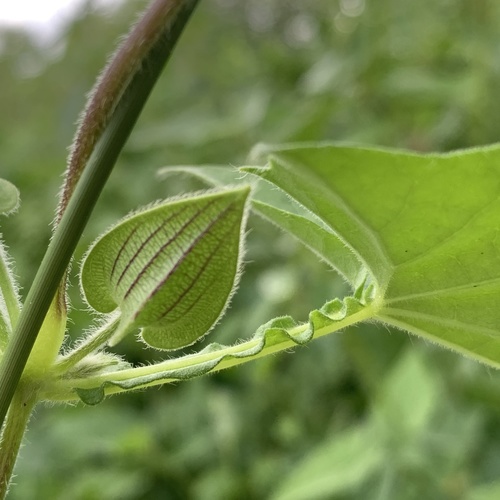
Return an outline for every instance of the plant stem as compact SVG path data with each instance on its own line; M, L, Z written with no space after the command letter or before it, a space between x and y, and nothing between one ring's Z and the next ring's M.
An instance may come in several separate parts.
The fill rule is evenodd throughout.
M299 341L293 340L310 327L307 322L288 331L290 338L268 344L263 345L261 349L251 354L245 353L257 349L262 342L262 338L252 338L243 343L208 352L202 352L150 365L127 369L88 378L56 380L44 386L39 398L55 401L71 401L80 400L74 388L85 389L92 389L103 386L106 395L125 392L132 389L128 387L121 387L112 383L128 382L143 377L153 377L150 381L133 387L134 390L178 381L180 378L161 376L163 372L193 369L204 364L220 360L214 367L205 373L211 373L246 363L265 356L297 347ZM352 325L375 317L379 308L379 304L373 304L334 323L322 328L318 328L314 333L313 340L338 331Z
M37 391L32 386L20 383L13 397L2 434L0 445L1 452L0 457L0 500L6 496L23 436L34 407L37 401Z
M156 0L151 4L151 8L160 4L167 7L173 3L182 8L174 10L174 19L169 19L160 36L156 33L150 33L157 41L140 62L134 61L135 75L127 74L129 83L126 89L120 92L120 97L110 116L106 118L104 128L92 148L92 153L76 184L28 294L12 339L8 344L0 366L0 424L3 423L9 405L35 340L52 300L56 293L92 210L131 131L148 97L198 0ZM145 33L140 33L140 37L134 41L139 44L144 42ZM152 19L152 26L157 27L157 19ZM129 36L134 37L134 29Z
M120 317L117 317L106 323L86 337L83 342L79 343L75 348L65 355L60 357L53 368L53 374L65 373L76 364L89 354L95 351L106 343L114 333L120 321Z

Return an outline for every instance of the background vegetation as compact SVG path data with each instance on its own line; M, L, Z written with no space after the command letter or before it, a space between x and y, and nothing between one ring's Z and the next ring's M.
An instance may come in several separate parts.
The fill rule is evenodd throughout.
M40 407L33 418L17 469L18 481L9 498L94 499L305 499L453 499L492 500L500 497L500 378L497 372L404 334L367 324L311 343L308 347L195 381L108 399L98 407ZM157 170L165 165L210 163L241 165L254 143L329 139L426 151L463 148L497 141L500 129L500 52L500 4L493 0L308 0L203 0L117 166L79 250L78 257L99 232L132 209L153 200L200 187L190 179L158 179ZM46 244L66 154L85 95L116 40L132 20L143 0L126 3L115 11L96 11L90 1L56 42L41 47L24 32L0 30L0 173L21 188L23 201L20 213L2 222L2 232L15 257L17 271L26 292ZM262 221L251 218L244 278L228 315L209 339L228 343L250 336L259 324L283 313L305 320L308 311L347 291L336 276L299 245ZM145 363L160 356L131 341L118 351L135 363ZM74 339L90 319L74 288L71 335Z

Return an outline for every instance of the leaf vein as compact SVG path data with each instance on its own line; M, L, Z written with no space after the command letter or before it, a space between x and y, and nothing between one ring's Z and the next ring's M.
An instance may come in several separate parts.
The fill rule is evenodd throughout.
M390 318L392 314L411 319L419 319L433 322L435 324L453 328L459 328L464 329L472 333L474 332L498 338L500 335L500 331L485 327L481 327L476 324L467 323L461 320L439 317L431 314L427 314L416 311L412 311L396 308L386 308L384 307L378 315L376 316L384 321ZM390 320L386 322L390 323Z
M170 222L177 216L182 214L188 207L186 206L179 210L173 213L158 226L155 230L151 232L148 236L141 244L132 257L126 265L122 271L115 286L118 287L130 267L136 259L140 253L149 242L155 236ZM127 242L128 242L130 238L127 238Z
M429 297L432 297L438 295L455 292L462 292L472 291L473 289L494 284L500 284L500 277L490 279L472 282L462 285L458 285L434 290L430 290L413 294L409 294L388 299L384 299L384 304L393 304L414 299Z
M239 221L235 220L231 226L228 231L225 232L222 238L219 238L219 242L217 246L210 252L209 256L205 260L196 275L192 280L191 285L187 287L179 296L175 302L162 313L158 320L162 319L174 309L182 300L185 296L192 288L192 284L197 282L199 278L203 273L212 259L216 254L220 248L224 241L226 235L231 232L234 227ZM193 300L191 304L186 312L189 312L192 308L198 301L201 296L205 293L208 286L207 284L199 293ZM164 281L168 280L168 275ZM225 210L228 211L230 207Z
M409 265L412 265L421 260L426 258L430 254L439 250L449 242L455 238L459 233L463 231L476 220L494 204L498 202L499 196L497 195L496 197L483 205L483 206L470 216L468 220L464 222L462 226L459 227L439 242L428 248L420 254L396 266L399 269L403 268Z
M160 247L141 270L131 284L127 290L124 296L124 300L127 298L151 266L156 259L162 254L169 245L176 241L179 236L198 218L200 214L211 206L217 200L212 199L205 205L197 210L183 225L179 230Z

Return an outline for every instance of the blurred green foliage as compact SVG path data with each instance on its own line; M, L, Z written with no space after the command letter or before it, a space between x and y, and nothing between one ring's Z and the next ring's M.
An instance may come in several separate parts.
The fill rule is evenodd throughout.
M109 399L97 407L40 407L32 420L18 466L11 499L262 499L452 499L493 500L500 496L500 380L497 372L398 332L367 325L313 342L307 347L212 376L173 386ZM500 4L494 0L245 0L203 0L200 5L115 170L78 251L76 261L98 233L132 209L158 198L202 187L190 179L159 181L155 171L166 164L242 164L253 143L331 139L420 150L446 150L496 142L499 128L500 104L496 94L500 84ZM3 221L2 232L11 249L24 291L28 288L46 244L66 154L84 98L109 53L144 1L133 1L104 14L88 3L56 42L40 47L25 32L0 30L0 173L20 188L23 203L18 214ZM259 324L283 313L305 320L308 311L347 291L337 277L303 248L262 221L251 218L244 278L227 317L210 336L210 341L231 342L250 336ZM72 292L73 312L70 333L74 339L90 320L75 288ZM131 362L144 363L162 357L131 341L119 349Z

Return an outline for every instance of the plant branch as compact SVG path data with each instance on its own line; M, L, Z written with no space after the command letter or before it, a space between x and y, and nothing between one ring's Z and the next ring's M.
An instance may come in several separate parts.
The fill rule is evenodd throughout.
M149 18L151 33L139 22L136 26L142 26L139 34L133 29L128 39L135 38L131 43L143 44L146 39L153 38L155 42L139 61L132 61L133 75L128 71L125 76L129 84L120 93L118 101L111 111L104 106L104 113L112 113L95 123L90 121L89 127L101 125L102 129L87 148L90 153L83 169L82 165L67 176L73 176L61 217L28 295L12 340L8 345L0 366L0 424L4 419L10 402L44 318L63 278L67 267L92 210L129 135L147 99L188 19L197 4L197 0L155 0L148 9L144 18ZM157 18L147 14L158 7L170 15L164 16L164 25L158 25ZM113 82L120 78L119 74L112 77ZM161 29L160 37L153 29Z

